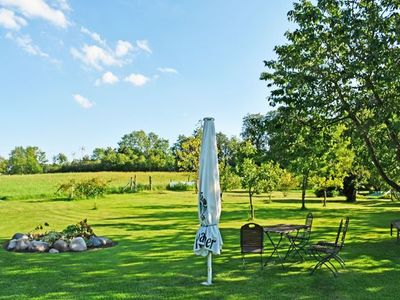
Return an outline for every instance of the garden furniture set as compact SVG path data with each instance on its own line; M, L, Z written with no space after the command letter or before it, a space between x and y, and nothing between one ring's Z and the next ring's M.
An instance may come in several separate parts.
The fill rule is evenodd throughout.
M328 268L336 278L338 272L337 268L334 264L334 261L338 263L340 267L345 268L345 262L339 254L343 248L349 224L348 216L340 221L335 241L331 242L325 241L319 241L315 244L310 244L311 231L313 220L313 216L310 212L306 218L305 224L281 224L264 226L254 223L249 223L242 226L240 232L240 240L243 265L245 267L245 254L256 253L260 254L262 268L269 264L275 258L284 269L284 263L291 257L299 258L303 262L306 256L310 257L317 261L310 273L312 275L318 269L324 266ZM272 251L264 264L262 255L265 253L264 236L267 236L267 239L272 247Z

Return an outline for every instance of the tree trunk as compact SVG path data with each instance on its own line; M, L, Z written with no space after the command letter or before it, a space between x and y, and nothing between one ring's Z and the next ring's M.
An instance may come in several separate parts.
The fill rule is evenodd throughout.
M326 207L326 202L327 194L327 190L325 187L324 192L323 207Z
M254 220L254 212L253 201L253 197L252 199L253 194L250 190L249 192L250 206L250 220Z
M301 208L302 210L306 209L305 202L306 189L308 184L308 173L307 171L304 175L303 173L302 186L302 200L301 198L302 204Z
M362 124L361 123L354 114L350 114L350 117L363 138L368 150L370 156L378 172L384 181L391 187L397 191L400 192L400 185L398 184L390 178L389 178L376 154L375 148L367 132L362 128Z
M346 197L346 201L349 202L356 202L356 196L357 192L356 187L356 177L354 174L350 174L350 175L344 178L343 183L343 193Z

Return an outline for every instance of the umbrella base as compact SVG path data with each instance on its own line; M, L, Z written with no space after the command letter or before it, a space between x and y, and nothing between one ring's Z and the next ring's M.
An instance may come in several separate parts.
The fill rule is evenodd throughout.
M207 281L200 283L205 286L209 286L213 284L212 283Z

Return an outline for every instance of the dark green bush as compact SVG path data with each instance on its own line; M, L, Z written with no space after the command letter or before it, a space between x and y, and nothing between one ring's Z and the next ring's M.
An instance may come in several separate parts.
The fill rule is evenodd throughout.
M334 197L336 194L335 188L333 187L329 188L328 188L326 193L327 197ZM318 189L314 191L314 192L317 198L318 197L324 197L324 190L322 189Z

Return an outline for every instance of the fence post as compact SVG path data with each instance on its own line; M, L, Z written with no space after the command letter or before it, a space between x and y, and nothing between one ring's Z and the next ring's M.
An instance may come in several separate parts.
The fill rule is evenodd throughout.
M149 187L151 191L152 189L152 178L153 177L149 176Z
M137 178L135 173L134 178L134 187L136 190L137 184Z
M134 190L133 189L133 177L130 177L130 191Z

